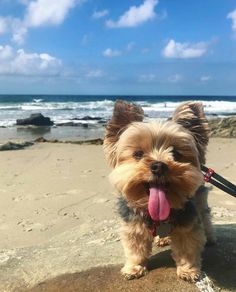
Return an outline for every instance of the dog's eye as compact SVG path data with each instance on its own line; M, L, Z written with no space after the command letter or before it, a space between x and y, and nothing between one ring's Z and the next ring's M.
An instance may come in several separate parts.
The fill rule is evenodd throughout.
M138 160L139 160L143 157L144 153L142 150L137 150L139 151L135 151L133 154L134 158Z
M182 158L182 154L179 152L174 148L173 147L172 153L174 160L178 161L179 160Z

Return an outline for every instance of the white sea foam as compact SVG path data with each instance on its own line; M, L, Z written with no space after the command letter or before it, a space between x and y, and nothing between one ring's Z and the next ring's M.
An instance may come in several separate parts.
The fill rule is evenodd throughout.
M208 115L217 115L221 116L230 115L228 114L236 115L236 102L226 101L206 101L202 100L197 102L203 102L204 110L207 116ZM173 113L177 106L178 106L182 103L180 102L164 102L152 104L144 102L137 102L141 105L142 105L144 110L146 114L150 115L150 117L156 117L160 116L161 117Z
M15 125L16 123L16 121L14 120L0 120L0 127L11 127Z
M41 112L43 115L48 116L57 123L65 123L69 122L80 123L88 123L92 124L98 122L91 120L76 120L76 118L84 118L85 116L98 117L106 120L110 118L112 114L114 103L114 101L106 99L99 101L73 102L75 101L64 102L45 102L37 98L37 102L11 103L0 103L0 126L5 126L7 127L12 126L16 123L16 119L25 118L29 117L33 113ZM170 116L177 106L182 103L178 101L154 102L143 100L135 102L143 107L146 117L151 119L158 118L166 118ZM212 101L202 100L206 115L211 116L215 115L219 116L236 115L236 101L230 101L216 100Z

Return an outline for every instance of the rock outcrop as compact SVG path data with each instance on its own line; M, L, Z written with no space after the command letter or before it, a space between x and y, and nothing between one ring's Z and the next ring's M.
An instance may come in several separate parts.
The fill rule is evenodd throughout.
M4 144L0 144L0 151L18 150L20 150L30 146L34 145L34 143L29 141L25 141L27 142L18 142L20 143L14 142L8 142Z
M24 119L17 119L17 125L27 125L44 126L50 126L54 124L53 121L51 121L49 117L44 117L41 113L38 113L34 114L30 114L32 115L28 118Z
M221 118L220 118L209 120L209 123L211 131L211 137L231 138L236 138L236 118L234 115L233 117Z

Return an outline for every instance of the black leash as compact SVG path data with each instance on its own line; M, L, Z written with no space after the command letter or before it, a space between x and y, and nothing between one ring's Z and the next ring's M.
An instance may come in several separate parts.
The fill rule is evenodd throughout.
M204 180L207 182L209 182L220 189L236 198L236 185L233 184L215 172L214 170L203 165L201 165L201 170L203 171L204 175Z

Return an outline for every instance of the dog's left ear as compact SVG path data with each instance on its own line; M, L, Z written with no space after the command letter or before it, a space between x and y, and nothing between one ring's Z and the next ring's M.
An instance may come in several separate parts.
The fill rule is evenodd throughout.
M116 156L117 142L121 134L127 127L130 123L134 122L138 122L142 121L144 117L144 113L142 108L135 104L126 102L126 101L117 100L114 107L112 119L108 123L106 129L105 137L104 142L104 149L105 155L110 166L114 167L116 163Z
M172 120L181 125L185 128L190 131L195 140L197 148L199 152L199 159L200 163L205 163L205 157L206 147L208 143L210 130L207 119L206 119L202 103L198 102L188 102L180 105L175 111L172 117Z

